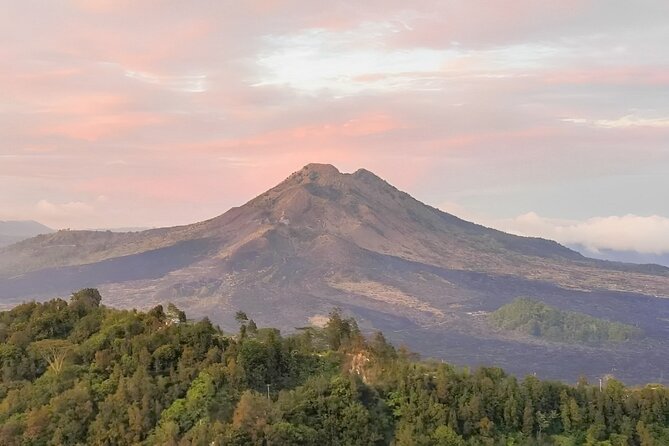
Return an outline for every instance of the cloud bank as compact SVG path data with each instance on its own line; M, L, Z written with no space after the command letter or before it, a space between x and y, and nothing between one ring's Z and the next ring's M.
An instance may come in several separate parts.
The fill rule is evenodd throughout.
M654 215L648 216L627 215L590 218L582 221L553 219L540 216L533 212L529 212L512 219L491 222L494 227L504 231L526 236L535 236L555 240L563 244L574 245L579 244L594 252L601 250L631 251L647 254L663 254L669 252L669 218Z

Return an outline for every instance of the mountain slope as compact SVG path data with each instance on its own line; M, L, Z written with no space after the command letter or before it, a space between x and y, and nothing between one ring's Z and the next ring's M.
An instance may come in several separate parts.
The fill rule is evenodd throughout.
M121 306L148 307L160 302L174 300L196 317L206 315L225 326L233 326L233 313L240 308L261 322L288 328L316 322L335 305L358 316L366 329L377 328L423 352L465 363L480 361L498 363L520 373L550 369L547 365L528 363L525 357L531 350L534 358L556 359L555 350L581 358L583 347L545 345L530 339L516 339L495 331L476 315L497 308L524 294L556 306L640 326L648 336L636 346L621 345L613 356L634 365L640 348L665 352L666 324L661 318L669 319L669 301L652 296L669 297L669 269L621 264L589 259L552 241L514 236L468 222L423 204L364 169L345 175L332 166L311 164L290 176L285 181L249 202L218 217L191 225L132 233L65 231L37 237L0 250L0 297L8 303L31 297L46 297L89 286L101 287L111 303ZM581 372L609 372L611 353L587 352L592 364L576 361L558 366L555 377L574 377ZM444 347L444 340L457 339L458 346ZM636 367L626 365L625 372L636 377ZM655 363L643 373L655 373Z
M40 234L53 233L52 229L42 224L35 221L0 221L0 247L9 245Z

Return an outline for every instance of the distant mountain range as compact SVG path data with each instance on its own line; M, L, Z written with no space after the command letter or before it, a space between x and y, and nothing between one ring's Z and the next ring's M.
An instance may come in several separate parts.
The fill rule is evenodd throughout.
M642 253L634 251L623 251L608 249L600 249L595 252L582 245L569 245L569 247L587 256L599 259L620 262L624 262L640 264L655 264L669 267L669 253L656 254L650 253Z
M319 323L334 306L356 317L365 330L379 329L423 354L459 363L500 365L519 374L535 372L545 377L573 380L581 373L598 376L609 372L629 382L661 380L669 360L669 269L655 265L635 265L591 259L550 240L515 236L471 223L419 202L365 169L346 175L330 165L309 164L257 198L212 219L190 225L128 233L84 231L62 231L43 235L0 249L0 301L7 306L29 298L46 298L89 286L100 287L107 305L146 308L173 300L192 317L206 316L226 328L235 327L234 312L243 310L259 323L289 329ZM554 343L499 330L488 323L487 314L521 296L531 297L557 308L636 326L643 334L642 339L598 347Z
M0 221L0 247L5 246L42 234L48 234L54 232L53 229L35 221Z

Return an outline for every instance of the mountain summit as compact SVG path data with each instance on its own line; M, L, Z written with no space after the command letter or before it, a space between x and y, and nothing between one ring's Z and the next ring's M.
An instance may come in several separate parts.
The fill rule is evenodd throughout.
M561 308L639 326L646 334L644 348L659 342L658 356L666 351L666 330L658 318L669 320L669 294L669 270L661 267L644 267L589 259L552 241L512 235L471 223L421 203L364 168L348 175L327 164L309 164L260 196L213 219L190 225L131 233L83 231L61 231L32 238L0 250L0 299L6 306L28 298L44 298L85 287L100 287L108 305L145 308L173 300L192 316L206 316L228 328L234 327L233 316L238 309L249 313L257 322L287 329L320 323L334 306L356 316L364 329L381 329L423 353L463 363L495 363L521 373L546 371L559 378L575 378L580 372L609 373L612 353L630 376L647 381L656 378L651 367L639 374L635 352L627 345L589 351L586 361L580 359L585 347L553 346L541 341L501 332L487 324L485 315L521 296L528 296Z

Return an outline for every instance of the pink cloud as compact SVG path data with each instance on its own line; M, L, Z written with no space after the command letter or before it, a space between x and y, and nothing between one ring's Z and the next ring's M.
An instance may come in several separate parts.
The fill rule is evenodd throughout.
M62 122L50 124L41 128L39 134L47 136L62 136L73 139L91 142L98 141L103 138L112 137L118 138L127 137L134 131L148 126L152 126L166 123L165 117L153 114L131 113L124 113L122 114L112 114L87 117L84 116Z
M383 114L369 114L351 119L343 123L324 124L317 126L309 126L297 128L290 131L293 137L300 139L308 138L313 139L318 139L338 137L355 137L386 133L404 127L402 123L390 116Z
M336 122L322 122L315 124L303 125L251 135L247 137L232 139L223 139L205 142L198 144L185 144L184 148L189 147L207 151L218 151L230 149L249 148L274 148L289 145L295 149L309 150L315 147L323 147L344 146L348 144L355 144L355 139L378 135L383 135L407 128L409 124L385 113L368 112L362 115L357 115L347 120Z
M137 8L138 6L146 8L149 5L160 5L160 1L154 0L144 0L141 5L131 0L70 0L70 3L75 7L87 12L98 14L106 14L126 10L130 8Z
M117 111L124 110L131 102L128 97L123 95L107 93L102 93L58 96L43 102L45 103L36 111L40 113L45 113L53 112L64 115L95 115L112 111Z

